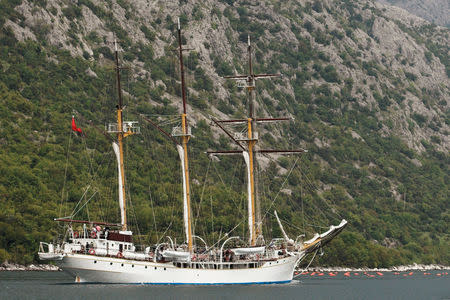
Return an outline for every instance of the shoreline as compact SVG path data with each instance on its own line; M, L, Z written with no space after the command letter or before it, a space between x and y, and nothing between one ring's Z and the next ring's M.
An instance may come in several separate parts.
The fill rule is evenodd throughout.
M369 268L363 267L359 268L345 267L312 267L305 269L299 268L295 269L298 271L321 272L395 272L418 271L443 270L450 270L450 266L448 266L437 264L431 264L427 265L414 263L415 264L407 265L395 266L387 268Z
M437 270L450 270L450 266L441 265L437 264L431 264L427 265L423 264L417 264L415 263L411 265L397 266L386 268L367 268L363 267L361 268L339 267L311 267L307 269L297 268L296 271L323 272L401 272L418 270L422 271ZM31 264L27 266L8 262L5 262L0 265L0 272L3 271L47 271L51 272L62 271L58 266L49 264Z
M58 266L49 264L34 264L26 265L28 266L12 263L10 263L6 261L7 262L3 262L0 266L0 272L3 271L52 271L50 272L62 271Z

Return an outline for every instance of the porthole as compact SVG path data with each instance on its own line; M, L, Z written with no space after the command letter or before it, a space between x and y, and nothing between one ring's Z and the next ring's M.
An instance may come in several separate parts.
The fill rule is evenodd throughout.
M166 270L165 266L164 269L165 270Z
M134 265L131 266L134 268Z
M145 269L147 269L147 266L145 266Z
M110 265L113 265L112 261L111 263L110 261Z
M122 262L121 266L123 267L124 265Z
M155 271L157 268L158 267L154 267Z
M96 261L94 261L94 264L98 262Z

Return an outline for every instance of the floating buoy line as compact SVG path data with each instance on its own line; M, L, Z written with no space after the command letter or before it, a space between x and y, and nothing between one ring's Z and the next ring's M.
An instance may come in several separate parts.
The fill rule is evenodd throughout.
M356 272L347 271L342 273L343 277L352 277L352 276L356 277L362 275L368 278L379 278L390 274L398 276L407 277L413 276L416 273L412 271L406 272L385 272L385 273L378 271L366 271L362 273ZM324 272L316 271L305 271L299 272L297 271L294 273L295 277L303 276L316 277L327 277L325 278L333 277L337 277L341 279L343 278L337 275L341 272L335 271ZM436 276L439 277L445 276L449 274L448 272L441 272L433 274ZM428 276L434 273L428 272L423 272L423 275ZM422 275L418 272L416 272L417 275Z

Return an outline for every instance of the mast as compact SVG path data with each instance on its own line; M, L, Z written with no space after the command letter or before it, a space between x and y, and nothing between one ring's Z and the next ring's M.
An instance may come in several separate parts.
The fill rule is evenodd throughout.
M108 128L108 132L117 134L117 142L113 142L113 147L118 164L118 185L119 203L121 214L121 231L127 231L126 197L124 164L123 145L123 139L130 135L135 134L140 132L139 127L136 127L137 122L133 121L128 121L124 122L122 113L123 111L123 101L121 85L120 69L118 55L118 48L116 40L114 40L115 54L115 65L118 96L117 115L117 124L109 124Z
M114 41L115 47L115 57L116 71L116 75L118 94L117 117L118 130L117 134L120 160L119 161L119 181L120 179L119 188L119 193L121 196L121 223L123 231L127 231L127 224L126 205L125 182L124 166L123 155L123 141L124 135L122 121L123 123L122 109L123 105L121 84L120 75L120 70L118 58L118 49L116 40Z
M186 97L184 67L183 62L183 53L180 21L178 17L178 33L179 55L180 70L183 108L183 112L181 116L181 134L175 134L181 136L182 145L177 145L177 150L178 150L182 166L183 184L183 211L184 221L186 240L188 244L188 248L189 252L192 252L193 244L192 239L191 218L190 195L189 175L188 152L188 142L190 138L190 130L187 121Z
M250 36L248 36L248 45L247 49L248 59L248 74L244 75L224 76L224 78L233 79L239 82L238 86L242 87L246 87L247 91L249 105L248 110L248 116L246 119L213 121L217 125L244 151L235 150L221 151L209 151L206 153L215 154L223 154L242 153L247 167L248 201L248 215L249 237L249 244L255 247L258 236L262 235L261 225L260 206L256 191L256 180L255 171L256 153L301 153L306 151L304 150L263 150L261 149L255 150L255 146L258 141L258 135L255 129L256 123L289 120L292 118L255 118L254 113L254 106L255 96L254 92L256 79L265 78L279 77L281 74L254 74L252 66L252 50ZM224 128L219 123L245 123L247 127L247 133L246 137L242 136L235 138ZM244 147L241 142L245 143L247 147Z
M250 36L248 36L248 45L247 49L248 53L248 62L249 74L247 87L249 103L249 117L247 123L247 132L248 138L247 142L248 148L248 162L250 191L249 212L249 219L251 216L251 225L252 229L250 232L250 240L251 246L256 246L256 239L260 232L259 231L256 225L260 221L259 206L260 208L259 202L257 205L257 200L255 190L254 162L254 146L257 142L256 134L254 133L254 129L255 125L253 117L254 113L254 95L253 90L255 86L254 82L252 66L251 47Z

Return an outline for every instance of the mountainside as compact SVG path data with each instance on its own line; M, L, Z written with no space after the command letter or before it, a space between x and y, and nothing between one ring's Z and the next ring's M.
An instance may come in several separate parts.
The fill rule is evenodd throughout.
M394 5L402 8L406 10L411 13L423 18L437 25L443 26L450 27L450 5L449 1L443 0L379 0L379 2L386 4Z
M282 73L281 79L257 81L256 114L261 117L291 116L294 121L259 126L260 146L265 148L302 147L310 152L300 158L276 156L261 157L259 185L262 211L269 215L264 224L266 239L279 233L270 214L276 206L291 235L319 231L344 216L351 226L325 250L319 264L374 267L411 263L449 263L449 229L449 109L450 91L449 30L429 23L402 10L370 1L210 1L158 1L96 0L56 1L0 0L0 115L0 198L0 260L32 261L39 240L50 240L59 234L52 218L69 215L79 199L92 194L89 211L78 217L118 221L118 209L115 203L115 166L109 143L91 124L101 125L114 120L115 92L112 43L116 36L121 48L121 59L126 67L122 72L127 119L140 119L143 135L127 138L127 178L133 205L129 217L140 225L132 230L141 234L142 242L154 243L168 231L181 237L181 190L179 168L175 148L138 116L143 113L160 122L180 112L180 83L174 50L176 18L180 17L187 46L185 61L187 73L189 114L194 137L191 142L191 162L195 232L207 238L209 244L238 224L239 235L245 236L245 176L241 160L231 157L209 160L203 151L231 147L227 137L216 127L208 125L211 118L243 118L247 103L244 91L222 76L246 72L246 41L250 34L254 48L254 68L258 73ZM84 139L70 133L70 118L73 113L87 134Z

